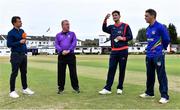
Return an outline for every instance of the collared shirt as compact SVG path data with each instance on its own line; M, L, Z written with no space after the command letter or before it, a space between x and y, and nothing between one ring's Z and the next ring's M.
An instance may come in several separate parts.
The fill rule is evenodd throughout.
M8 32L7 39L7 45L10 49L11 47L11 52L26 53L27 53L27 49L26 44L21 44L20 41L21 40L23 39L22 36L24 32L24 30L22 29L18 29L14 28Z
M163 54L163 49L165 49L166 50L168 45L170 41L169 33L168 32L165 26L156 21L155 22L153 25L148 26L147 30L146 28L146 33L148 44L147 49L147 53L146 53L148 57L153 57L158 56Z
M70 50L70 53L74 53L74 49L75 49L77 43L77 39L75 33L74 32L70 32L70 31L66 33L62 32L61 32L56 35L55 42L55 47L58 52L59 53L60 53L64 50Z

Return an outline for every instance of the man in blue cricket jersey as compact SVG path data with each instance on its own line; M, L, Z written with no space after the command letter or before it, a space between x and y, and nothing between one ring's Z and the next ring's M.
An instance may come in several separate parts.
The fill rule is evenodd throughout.
M146 89L145 93L141 94L140 97L143 98L149 98L149 97L153 98L154 97L154 93L155 75L155 71L156 69L159 83L159 89L161 94L161 98L158 102L163 104L168 102L169 101L168 90L168 82L166 74L165 65L165 59L164 50L167 50L168 45L170 41L170 38L167 30L165 26L162 24L156 21L156 11L153 9L147 9L145 13L145 19L148 24L149 22L149 26L147 27L146 34L148 43L146 56L147 80L146 85Z
M107 19L109 19L110 15L109 13L105 18L104 21L102 28L103 31L109 34L110 34L111 46L111 52L109 62L109 67L106 84L104 87L100 92L98 93L103 95L106 94L111 94L111 89L114 79L114 78L116 71L118 63L119 65L119 82L117 88L117 94L122 94L123 90L123 85L125 74L126 66L128 55L128 41L132 40L133 37L132 34L130 27L128 24L121 22L120 21L120 12L116 10L112 12L113 19L115 23L115 24L107 26Z
M12 70L10 78L10 92L9 96L12 98L18 98L19 96L15 90L16 76L17 78L18 72L20 69L21 74L22 90L23 88L22 93L25 94L30 95L34 94L34 91L33 91L28 88L27 81L27 58L26 53L27 55L26 39L26 35L23 29L21 29L22 24L21 19L19 16L14 16L11 21L13 25L13 29L12 29L8 32L7 39L7 45L10 49L11 47L11 55L10 59Z

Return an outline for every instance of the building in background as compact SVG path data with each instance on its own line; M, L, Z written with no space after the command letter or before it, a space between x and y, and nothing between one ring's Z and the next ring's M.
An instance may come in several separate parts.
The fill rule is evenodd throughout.
M7 42L6 37L8 37L4 35L0 35L0 56L10 56L10 52L11 53L9 48L7 48L6 44L7 46Z
M56 54L56 51L54 46L55 42L55 37L47 36L27 36L27 42L28 54L30 55L34 55L43 54L47 55L52 54L50 55L55 54ZM9 56L10 54L10 49L8 48L6 42L7 44L7 35L0 35L0 56ZM82 46L82 41L78 39L77 42L77 48Z
M109 54L111 51L111 42L108 35L100 35L99 34L98 39L92 39L94 40L88 39L87 39L83 41L78 39L77 42L77 46L75 50L75 53L78 54ZM28 36L27 39L28 56L29 55L37 55L41 54L46 55L52 55L57 54L57 52L54 46L55 42L55 37L47 36ZM144 54L146 49L147 43L148 42L135 42L133 45L129 46L129 53L138 54ZM0 56L9 56L10 54L10 49L6 46L7 39L6 41L7 37L6 35L0 35ZM168 46L167 52L174 51L172 52L177 52L180 50L180 46L178 45L172 45L170 50L170 47L171 46Z
M110 53L111 49L111 42L109 36L105 35L99 35L99 47L101 47L103 55L104 54Z

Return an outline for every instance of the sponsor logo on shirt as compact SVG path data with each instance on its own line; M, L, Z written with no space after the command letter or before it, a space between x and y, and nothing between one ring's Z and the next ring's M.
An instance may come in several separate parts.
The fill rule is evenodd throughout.
M147 41L152 42L150 41L154 41L154 39L152 38L147 38Z

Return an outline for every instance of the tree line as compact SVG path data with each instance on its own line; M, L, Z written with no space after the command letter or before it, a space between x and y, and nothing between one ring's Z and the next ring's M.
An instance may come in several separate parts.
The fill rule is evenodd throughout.
M168 26L164 25L168 30L169 31L169 35L171 40L171 44L180 44L180 38L179 38L177 33L176 26L174 24L170 23ZM140 29L139 29L136 39L136 41L141 42L146 42L147 41L146 32L146 28L142 28Z

